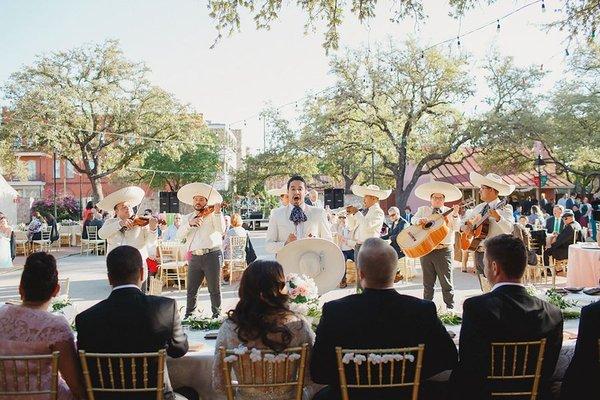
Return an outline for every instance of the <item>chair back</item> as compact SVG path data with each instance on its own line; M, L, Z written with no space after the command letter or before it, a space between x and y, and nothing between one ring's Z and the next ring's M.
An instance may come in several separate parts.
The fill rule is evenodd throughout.
M234 349L227 349L219 346L219 352L224 371L227 400L235 400L234 392L247 390L265 393L265 398L290 398L285 396L290 390L294 391L294 400L302 400L308 344L304 344L300 347L286 349L277 354L270 350L263 350L253 349L249 351L240 351L240 348ZM237 379L233 381L232 368Z
M163 348L156 353L127 353L123 354L107 353L86 353L83 349L79 351L88 400L94 400L96 394L120 393L122 396L145 393L149 394L155 391L157 400L162 400L164 396L164 375L166 352Z
M491 343L490 374L487 378L492 388L491 396L514 397L521 397L527 396L532 400L537 399L546 339L528 342L505 342ZM497 387L507 387L507 382L513 382L517 391L505 391L497 392L493 390Z
M49 243L51 236L51 229L49 228L45 228L47 229L42 229L41 233L40 233L42 242L43 241L48 241Z
M418 396L424 350L425 346L421 344L415 347L384 349L377 349L355 350L336 347L336 353L342 399L349 400L349 389L357 390L366 389L412 388L411 400L416 400Z
M85 227L87 234L87 239L91 241L98 240L97 232L98 228L97 226L91 225L90 225L85 226Z
M158 248L160 264L165 264L165 263L174 261L177 262L179 261L179 254L181 247L177 242L172 242L164 241L159 243Z
M246 257L245 250L246 246L247 238L246 236L232 236L228 238L230 242L229 246L231 253L230 259L234 261L237 260L244 260L245 262Z
M63 295L68 297L69 295L70 282L70 278L62 278L57 280L60 286L60 291L57 295L61 296Z
M55 350L52 354L40 355L16 356L0 356L0 398L6 398L17 399L22 396L45 395L49 395L50 400L56 400L58 392L58 370L59 352ZM48 370L45 366L50 363L50 376L49 387L43 387L47 384L47 380L42 379L44 375Z
M149 294L152 295L158 295L162 294L163 284L161 280L156 278L150 275L149 280Z
M26 231L18 230L14 230L15 238L16 241L19 242L24 242L28 240L27 237L27 233Z

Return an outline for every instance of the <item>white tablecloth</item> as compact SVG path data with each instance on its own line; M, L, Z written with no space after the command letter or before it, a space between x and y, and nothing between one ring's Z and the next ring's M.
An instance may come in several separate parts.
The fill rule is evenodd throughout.
M567 282L568 286L577 287L595 287L599 285L600 275L600 248L594 243L580 243L569 246L567 277Z

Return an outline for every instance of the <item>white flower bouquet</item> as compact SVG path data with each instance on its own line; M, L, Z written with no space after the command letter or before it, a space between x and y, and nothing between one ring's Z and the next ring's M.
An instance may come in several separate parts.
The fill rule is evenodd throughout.
M301 275L293 273L286 276L286 285L290 302L290 309L295 312L304 316L312 323L318 322L321 315L321 311L319 306L318 293L317 287L313 279L305 275Z

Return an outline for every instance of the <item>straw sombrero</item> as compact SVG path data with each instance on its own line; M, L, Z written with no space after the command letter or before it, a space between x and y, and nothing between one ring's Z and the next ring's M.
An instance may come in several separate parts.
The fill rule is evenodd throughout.
M419 186L415 190L415 196L423 200L429 201L434 193L439 193L444 195L446 202L453 202L462 198L462 194L460 190L455 186L451 184L444 182L434 181L430 181L432 182L425 183Z
M222 196L218 192L218 191L208 184L195 182L187 184L178 190L177 195L178 199L182 202L191 205L195 204L193 200L195 196L201 196L206 198L208 206L221 203L223 202Z
M351 185L351 189L354 194L360 197L365 197L363 196L370 195L376 197L380 200L384 200L391 194L392 190L390 189L386 190L380 189L378 185L371 184L367 186L355 185Z
M488 174L484 176L476 172L470 172L470 180L473 185L477 187L481 187L483 185L494 188L498 191L498 196L506 196L512 193L515 189L515 185L508 184L504 182L500 176L492 173L488 173Z
M107 211L112 211L116 205L120 203L127 202L130 206L135 207L139 205L142 201L145 195L145 193L143 189L137 186L130 186L118 190L112 193L105 197L96 204L99 209Z
M282 265L285 274L294 273L307 275L314 280L320 295L336 288L339 284L344 275L345 265L344 257L339 247L332 242L321 238L307 238L294 241L286 245L278 252L276 257L278 262Z
M267 191L266 193L269 195L274 196L279 196L283 195L288 194L287 185L285 185L280 188L276 188L268 190Z

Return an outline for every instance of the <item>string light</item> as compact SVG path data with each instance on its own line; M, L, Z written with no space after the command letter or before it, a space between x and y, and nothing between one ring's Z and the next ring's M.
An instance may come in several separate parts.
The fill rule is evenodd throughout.
M461 43L460 38L460 36L457 36L457 44L460 48Z
M497 22L497 26L496 29L498 33L500 30L500 21L498 18Z
M569 48L565 49L565 56L569 56L570 54L568 49Z
M544 1L545 0L542 0L541 5L542 12L546 13L544 12L546 12L546 7Z

